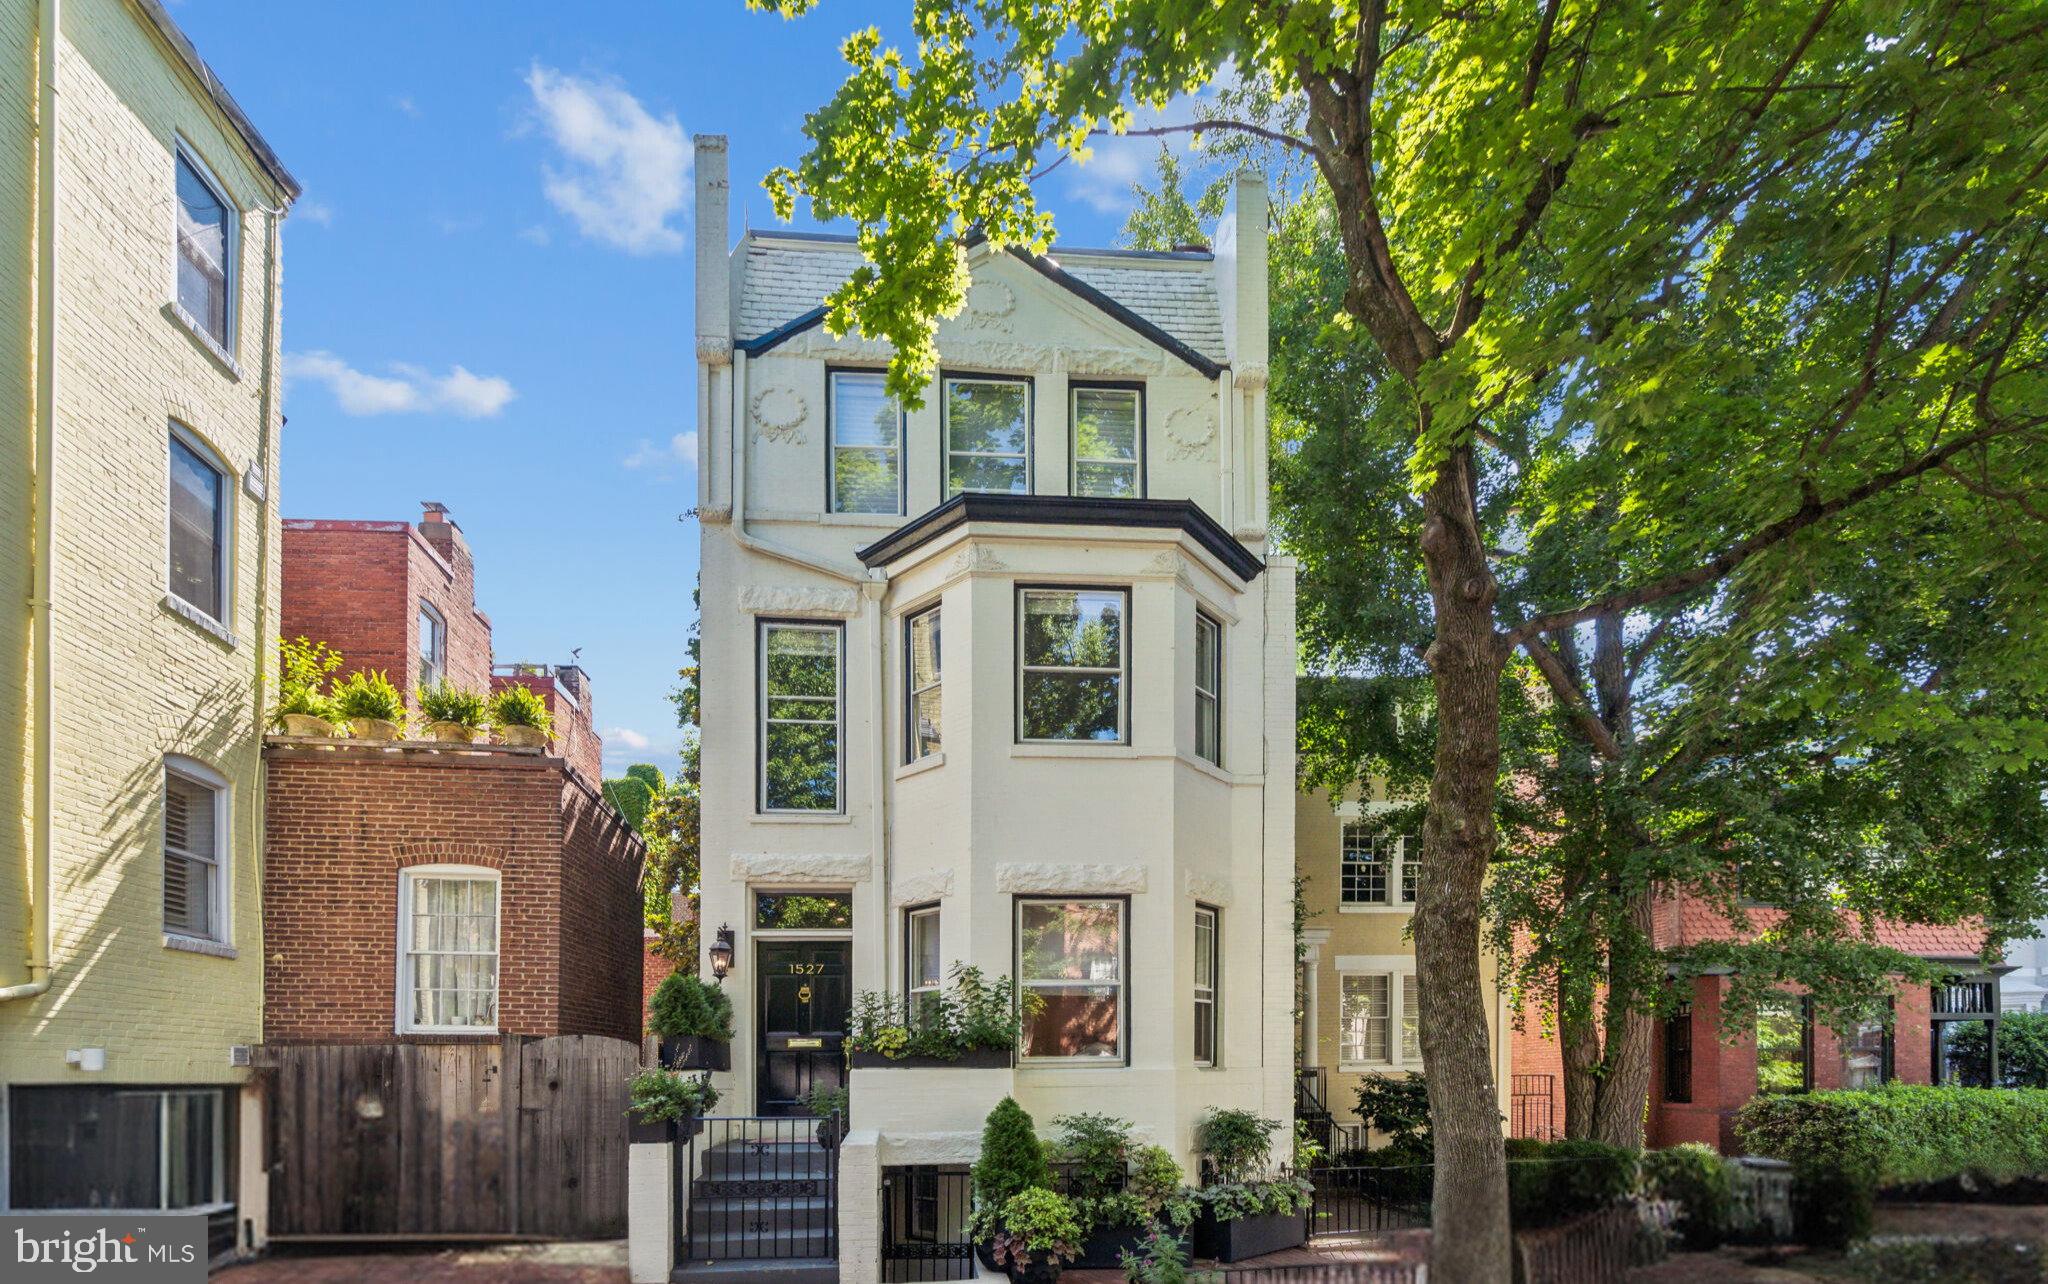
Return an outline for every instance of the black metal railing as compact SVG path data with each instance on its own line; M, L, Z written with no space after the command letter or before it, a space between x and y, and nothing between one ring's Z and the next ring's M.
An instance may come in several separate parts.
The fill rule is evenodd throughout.
M696 1119L685 1125L688 1136L673 1148L678 1209L677 1256L681 1262L744 1259L831 1259L837 1257L838 1142L845 1130L842 1116L824 1117L727 1117Z
M1354 1237L1429 1226L1434 1166L1422 1164L1405 1166L1340 1166L1319 1168L1309 1175L1313 1184L1308 1226L1311 1238Z
M972 1209L970 1172L965 1167L920 1166L884 1167L881 1186L881 1277L885 1284L972 1279L976 1275L969 1223Z
M1555 1115L1554 1076L1543 1074L1514 1074L1511 1078L1511 1136L1551 1141L1558 1136Z
M1319 1110L1327 1110L1326 1074L1323 1067L1298 1067L1296 1073L1296 1085L1297 1107Z

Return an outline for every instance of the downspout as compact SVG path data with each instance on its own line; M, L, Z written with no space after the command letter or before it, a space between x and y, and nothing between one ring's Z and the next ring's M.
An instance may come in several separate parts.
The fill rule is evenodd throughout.
M265 305L258 458L263 472L263 499L260 505L256 598L254 716L256 729L252 811L256 868L255 891L259 937L264 920L263 881L267 827L267 773L262 755L271 667L278 659L268 631L271 625L268 598L271 583L272 515L278 511L281 470L274 455L274 423L277 414L275 352L278 338L278 300L276 294L280 254L279 220L284 209L261 207L266 220Z
M35 554L31 592L35 746L31 770L33 780L32 825L27 894L29 905L29 982L0 989L0 1002L45 994L51 986L52 922L51 914L54 777L54 671L52 614L54 601L55 405L57 392L56 331L57 320L58 94L59 0L41 0L38 34L37 180L37 284L36 423L31 468L35 481L32 536Z
M875 706L874 727L875 745L871 813L873 853L881 865L882 962L884 979L889 975L889 960L892 956L890 936L895 920L891 889L892 864L888 854L889 834L887 819L888 788L893 775L886 725L886 682L888 669L884 649L887 632L884 604L888 574L881 568L872 569L864 590L873 608L871 638Z

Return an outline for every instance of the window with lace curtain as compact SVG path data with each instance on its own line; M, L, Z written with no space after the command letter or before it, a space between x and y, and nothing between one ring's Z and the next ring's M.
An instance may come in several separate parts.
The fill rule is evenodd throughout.
M163 859L163 920L165 933L201 940L224 941L221 919L222 845L226 829L226 784L195 764L166 763L164 770Z
M399 917L404 948L400 1002L401 1029L410 1032L490 1033L497 1028L499 912L499 877L492 869L456 866L424 866L402 873Z
M234 260L239 212L200 160L181 145L176 154L176 223L175 227L176 307L186 320L230 354L233 350L233 312Z

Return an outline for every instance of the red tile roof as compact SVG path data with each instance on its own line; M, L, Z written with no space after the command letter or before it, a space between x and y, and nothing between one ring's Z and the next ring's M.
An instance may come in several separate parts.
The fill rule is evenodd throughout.
M1663 899L1655 909L1654 930L1657 946L1664 948L1719 941L1736 941L1751 938L1782 920L1783 911L1756 907L1745 911L1750 925L1746 931L1733 925L1718 908L1696 897L1683 894ZM1974 958L1980 953L1986 936L1979 924L1942 926L1879 920L1871 936L1875 943L1927 958ZM1853 922L1845 912L1845 922Z

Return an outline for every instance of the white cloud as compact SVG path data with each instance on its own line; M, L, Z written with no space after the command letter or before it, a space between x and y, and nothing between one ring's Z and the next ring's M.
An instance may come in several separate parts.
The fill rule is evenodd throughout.
M331 207L317 201L302 200L292 207L291 214L302 220L323 226L330 226L334 216Z
M664 476L676 466L696 468L698 453L698 435L694 430L673 435L664 446L646 438L639 439L634 448L621 462L629 470L648 470Z
M544 247L550 244L551 238L546 228L538 225L533 225L522 229L517 234L519 239L532 245Z
M421 115L420 110L411 96L402 94L393 96L391 103L394 109L409 117L417 118Z
M602 733L603 739L608 743L615 743L628 749L638 751L648 749L651 743L648 737L632 729L621 726L610 728Z
M573 219L584 235L635 254L672 253L684 248L684 236L668 223L687 203L692 150L680 123L672 113L656 118L621 84L569 75L534 63L526 79L538 123L560 155L561 165L543 165L544 192L552 204Z
M288 381L323 383L345 414L361 416L442 411L466 418L495 417L518 394L507 380L494 376L480 376L457 364L446 374L437 376L417 366L392 362L386 375L363 373L332 352L317 350L285 355L285 373Z

